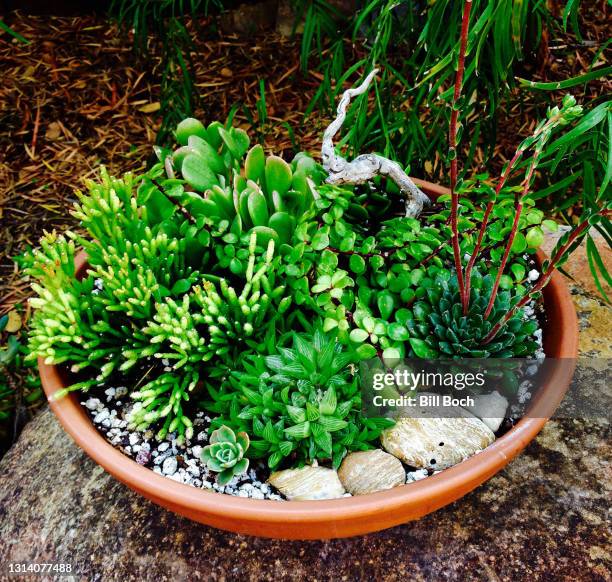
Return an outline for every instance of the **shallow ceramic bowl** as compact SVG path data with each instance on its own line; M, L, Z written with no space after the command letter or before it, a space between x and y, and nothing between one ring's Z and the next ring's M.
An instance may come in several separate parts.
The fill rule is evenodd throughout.
M482 452L459 464L428 478L386 491L362 496L322 501L285 502L249 499L215 493L178 483L157 474L133 461L108 443L98 431L74 395L50 402L51 407L65 429L89 456L117 479L150 500L170 510L201 523L236 532L266 537L300 539L319 539L345 537L376 531L419 518L460 498L490 478L512 460L539 432L560 401L568 387L573 374L572 366L560 366L553 371L538 393L535 404L544 404L542 418L523 418L510 430ZM578 332L576 313L564 279L556 272L544 292L544 306L547 320L543 335L545 351L548 357L573 359L577 356ZM44 390L48 398L69 384L69 379L60 367L45 364L39 359L39 368ZM425 192L434 197L449 191L445 188L425 182L417 181ZM84 274L87 258L82 253L77 259L77 269Z

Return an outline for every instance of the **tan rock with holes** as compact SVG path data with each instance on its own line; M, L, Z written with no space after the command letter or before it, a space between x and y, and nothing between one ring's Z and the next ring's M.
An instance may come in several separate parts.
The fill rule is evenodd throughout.
M381 433L381 442L385 450L409 465L419 468L445 469L462 461L485 448L495 440L495 435L485 423L465 411L465 415L455 418L402 418L392 427Z
M331 469L320 467L306 466L299 469L291 469L275 472L270 475L268 482L277 489L290 500L319 500L339 498L345 494L345 490L340 481L337 472Z
M353 495L362 495L392 488L404 484L406 480L406 472L399 459L379 449L368 451L362 451L349 454L342 463L338 472L339 479L346 490Z

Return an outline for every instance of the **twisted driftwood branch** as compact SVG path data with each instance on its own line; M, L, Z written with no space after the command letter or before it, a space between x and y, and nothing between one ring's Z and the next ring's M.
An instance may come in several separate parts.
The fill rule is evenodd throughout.
M338 106L336 119L329 125L324 133L321 152L322 156L323 168L330 173L326 181L331 184L364 184L378 175L387 176L395 182L406 197L406 217L417 217L421 212L424 205L430 206L431 201L404 172L399 164L386 158L373 154L365 154L359 156L350 162L336 153L333 143L333 139L340 129L346 118L346 112L352 98L365 92L379 69L373 69L360 86L346 90L343 94Z

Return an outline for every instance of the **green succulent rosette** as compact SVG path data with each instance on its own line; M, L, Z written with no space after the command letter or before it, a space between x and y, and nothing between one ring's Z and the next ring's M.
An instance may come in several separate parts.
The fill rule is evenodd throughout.
M412 306L412 317L405 323L410 335L411 356L428 359L443 358L497 358L530 357L536 352L538 345L533 338L533 334L539 326L536 320L526 318L523 310L519 309L496 336L489 342L485 341L493 326L513 307L520 297L510 290L499 291L495 299L494 306L489 318L484 318L494 279L488 274L483 276L479 271L473 271L470 304L467 314L462 311L456 275L447 272L439 275L426 289L426 295Z
M204 447L201 456L202 460L207 466L209 470L218 473L217 482L221 485L227 484L235 476L246 472L249 465L249 460L243 457L250 444L248 435L244 432L235 433L231 428L224 425L212 432L210 439L210 444Z

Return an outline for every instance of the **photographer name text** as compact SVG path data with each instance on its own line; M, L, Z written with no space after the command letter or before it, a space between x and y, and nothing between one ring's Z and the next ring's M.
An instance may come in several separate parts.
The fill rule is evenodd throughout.
M422 407L426 408L443 407L467 407L474 406L475 402L473 397L468 395L458 398L450 395L430 394L423 394L412 396L404 395L394 398L385 397L380 394L376 394L372 400L373 405L379 407Z

